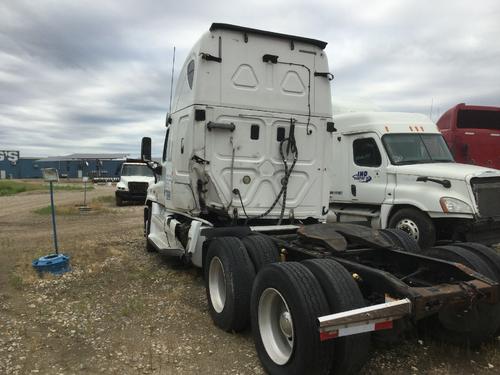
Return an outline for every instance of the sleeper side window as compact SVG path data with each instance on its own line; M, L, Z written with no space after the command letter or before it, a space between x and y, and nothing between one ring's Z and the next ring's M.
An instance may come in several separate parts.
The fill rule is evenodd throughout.
M193 87L193 83L195 67L195 63L194 60L191 60L188 65L187 68L187 78L190 89L194 88Z
M170 127L168 127L166 131L166 132L163 149L162 160L164 162L166 161L167 157L168 140L169 136Z
M381 155L377 145L373 138L361 138L353 141L353 155L354 163L359 166L370 167L379 167L381 164Z

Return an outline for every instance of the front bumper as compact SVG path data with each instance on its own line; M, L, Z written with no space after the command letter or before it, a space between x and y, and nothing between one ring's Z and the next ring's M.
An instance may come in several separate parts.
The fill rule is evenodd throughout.
M485 221L475 221L470 223L465 234L467 241L477 242L482 243L487 245L491 245L500 243L500 220L487 220Z
M115 196L120 198L124 201L145 201L147 193L132 193L128 191L122 190L116 190L115 192Z

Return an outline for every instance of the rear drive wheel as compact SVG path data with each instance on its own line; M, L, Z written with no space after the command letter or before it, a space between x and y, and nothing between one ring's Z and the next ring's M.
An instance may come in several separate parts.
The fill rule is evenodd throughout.
M472 252L481 258L491 269L495 273L496 277L496 281L500 281L500 254L497 253L491 248L482 244L470 242L466 242L464 243L455 243L454 245L468 250L468 251Z
M329 259L310 259L302 262L314 275L320 284L325 295L329 306L329 313L336 313L358 308L365 307L364 299L356 283L349 272L341 265L336 261ZM332 340L333 350L333 363L331 371L332 374L348 374L357 373L365 363L368 357L370 348L370 333L364 333L337 338Z
M477 346L493 335L497 331L500 326L500 303L493 304L477 301L468 306L459 308L452 305L445 306L438 312L438 318L441 325L441 330L432 333L436 333L445 340L460 344L468 344L473 346ZM442 246L429 249L425 252L425 255L453 262L461 263L475 271L497 282L495 274L489 266L477 255L467 249L456 246Z
M400 229L390 228L388 229L381 229L380 232L383 237L390 242L394 244L394 246L398 247L410 253L422 253L417 241L406 232Z
M328 314L328 304L318 282L312 273L302 264L294 262L276 263L265 266L257 275L252 292L251 315L254 340L259 358L266 372L272 374L325 374L329 371L332 361L331 355L332 347L331 341L321 342L316 321L317 317Z
M211 241L204 266L207 298L211 317L217 326L226 331L241 331L247 327L249 322L249 307L252 285L255 274L253 266L244 246L237 237L220 237Z
M455 245L466 249L481 257L482 260L488 264L488 265L494 272L496 276L496 281L500 283L500 255L491 248L482 244L470 242L463 243L457 243ZM500 334L500 326L495 333L498 335Z
M250 257L254 266L256 273L264 266L271 263L277 262L279 259L278 255L278 250L275 244L271 239L266 236L259 234L251 234L251 235L244 237L242 241Z
M390 228L394 228L402 230L406 232L415 240L416 240L422 249L428 248L434 245L436 238L436 231L433 223L429 216L419 210L411 208L403 208L394 213L390 219L388 225Z

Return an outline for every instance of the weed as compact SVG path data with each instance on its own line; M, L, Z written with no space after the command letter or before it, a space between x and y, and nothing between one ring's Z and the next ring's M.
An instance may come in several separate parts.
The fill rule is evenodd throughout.
M10 286L17 290L22 290L24 285L24 282L22 277L17 274L13 272L12 271L9 275L8 279Z
M57 206L55 209L56 214L59 215L74 215L79 213L79 211L77 207L71 206ZM50 215L51 213L51 205L34 210L33 212L40 215Z
M144 307L145 305L143 300L139 298L134 298L130 297L121 308L120 310L122 316L129 317L140 315L144 312Z
M93 203L99 203L114 204L115 202L115 197L112 195L106 195L104 196L100 196L92 200Z

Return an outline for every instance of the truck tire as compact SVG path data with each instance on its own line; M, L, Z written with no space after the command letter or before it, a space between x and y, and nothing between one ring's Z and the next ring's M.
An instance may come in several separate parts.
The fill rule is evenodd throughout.
M459 344L464 344L476 347L489 338L493 336L500 327L500 303L492 304L476 302L465 310L462 308L458 309L453 306L446 306L441 309L438 314L438 319L440 323L440 329L430 331L444 340ZM456 246L441 246L429 249L423 254L433 257L449 261L461 263L481 274L495 281L495 274L487 264L477 255L467 249Z
M210 314L215 324L222 329L229 332L238 332L248 327L249 321L249 308L252 286L255 275L254 269L243 243L236 237L220 237L213 239L210 243L204 265L206 291Z
M152 244L148 238L148 236L150 233L151 227L151 223L152 207L146 206L144 209L144 217L145 221L144 224L144 228L146 247L146 251L149 252L156 252L156 249Z
M320 316L328 314L328 305L320 285L312 273L302 264L294 262L273 263L266 266L258 273L252 291L251 315L253 335L257 353L266 373L278 375L292 374L328 374L333 360L331 355L333 347L331 340L321 343L316 320Z
M469 250L458 246L448 245L443 246L439 246L428 249L424 252L424 255L453 262L461 263L475 271L493 280L496 280L496 276L494 272L483 259Z
M115 198L116 206L123 206L123 199L120 197L116 195Z
M483 261L487 263L496 276L496 281L500 281L500 254L497 253L491 248L482 244L470 242L465 242L463 243L456 243L453 245L466 249L480 257Z
M500 282L500 255L491 248L482 244L471 242L466 242L464 243L456 243L456 247L457 246L464 248L472 252L478 256L484 261L485 261L494 273L495 273L496 277L495 281ZM500 336L500 326L495 334Z
M425 249L433 246L436 240L436 232L435 227L431 219L425 213L413 208L404 208L395 212L391 217L388 224L388 227L393 228L400 229L406 232L419 243L420 248Z
M332 314L366 306L364 299L358 286L350 274L342 265L335 261L330 259L311 259L300 262L305 266L313 273L321 286L329 306L329 313ZM367 361L370 349L370 333L364 333L337 338L332 340L333 348L333 362L331 370L331 374L350 374L357 373L365 363Z
M390 242L394 244L394 246L398 247L407 252L417 254L422 252L422 251L417 241L413 238L406 232L400 229L388 228L390 229L382 229L379 231L384 238Z
M266 236L259 234L251 234L251 235L244 237L242 241L247 251L254 266L256 273L264 266L271 263L277 262L279 258L278 250L274 242Z

